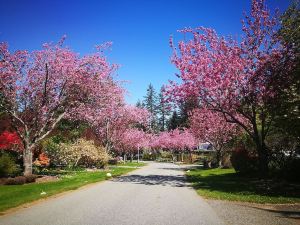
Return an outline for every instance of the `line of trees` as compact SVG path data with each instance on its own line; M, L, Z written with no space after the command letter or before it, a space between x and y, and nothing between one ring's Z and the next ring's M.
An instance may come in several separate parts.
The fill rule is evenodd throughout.
M168 131L173 130L177 128L181 128L181 129L189 127L189 112L193 109L198 107L199 105L198 99L192 97L188 99L182 100L179 104L175 104L169 100L166 94L164 86L159 89L161 90L157 93L155 89L150 82L146 91L146 95L144 96L142 102L140 99L136 104L137 107L147 109L151 116L149 127L155 133L162 132L168 130Z

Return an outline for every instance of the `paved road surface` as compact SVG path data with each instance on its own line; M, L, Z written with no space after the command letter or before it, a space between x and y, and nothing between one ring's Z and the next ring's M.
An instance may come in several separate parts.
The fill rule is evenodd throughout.
M223 223L208 203L198 196L195 191L186 184L182 170L176 165L164 163L150 163L148 166L121 177L72 192L59 197L50 199L44 202L38 203L30 207L2 217L0 217L0 225L6 225L80 225L159 225L218 225Z

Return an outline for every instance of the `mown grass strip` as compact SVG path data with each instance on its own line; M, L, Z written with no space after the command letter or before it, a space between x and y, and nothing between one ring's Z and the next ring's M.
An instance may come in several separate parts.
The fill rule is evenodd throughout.
M11 208L40 199L54 195L63 192L77 189L85 185L109 179L106 175L107 172L111 173L113 177L119 176L123 174L128 173L136 168L120 168L116 167L109 171L100 171L93 172L81 171L75 172L71 171L63 174L58 181L49 182L43 183L33 183L21 185L0 185L0 212L4 211ZM40 194L43 192L47 193L43 195Z
M246 177L238 174L232 169L196 169L186 173L188 181L192 183L198 194L206 198L210 198L223 200L238 201L258 203L271 203L275 204L282 203L295 203L300 202L300 184L294 183L290 183L285 181L273 179L262 179L254 177Z

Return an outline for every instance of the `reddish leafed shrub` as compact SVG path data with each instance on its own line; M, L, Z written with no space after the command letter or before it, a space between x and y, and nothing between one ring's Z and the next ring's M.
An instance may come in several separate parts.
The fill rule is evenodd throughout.
M5 183L7 185L21 185L26 183L26 178L23 176L17 176L19 177L9 178L7 179Z
M25 176L26 182L27 183L31 183L35 182L38 176L33 174L31 175L27 175Z
M22 149L22 143L19 137L16 132L13 132L5 131L1 134L0 135L0 149L9 149L18 150Z
M45 167L49 166L50 162L50 160L48 156L44 153L40 153L38 157L33 163L35 166Z
M256 155L252 154L242 145L242 146L235 147L237 148L232 152L231 159L231 161L232 165L237 172L242 173L252 173L257 171L258 165L258 159Z

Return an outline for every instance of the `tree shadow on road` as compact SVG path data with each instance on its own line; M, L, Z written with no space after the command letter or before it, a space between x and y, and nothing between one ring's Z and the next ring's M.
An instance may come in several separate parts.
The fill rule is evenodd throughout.
M129 176L125 176L119 177L114 179L113 182L125 182L137 184L152 185L158 185L176 187L183 187L188 186L185 177L182 175L144 175L146 176L138 175L127 175Z

